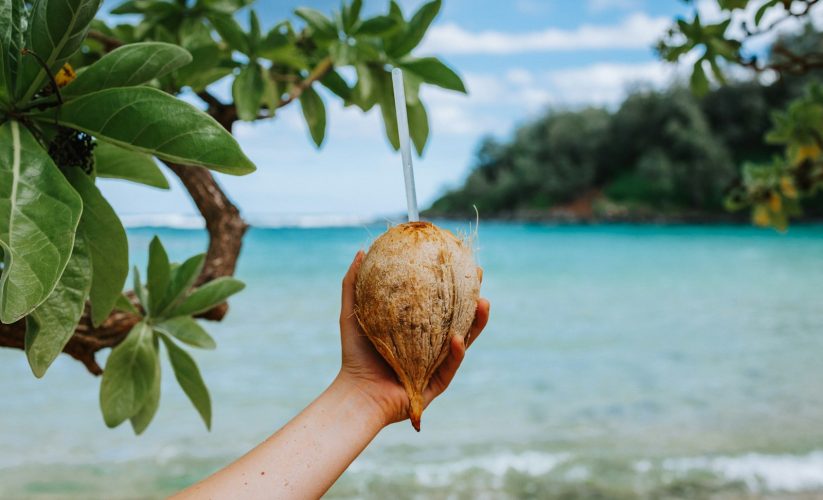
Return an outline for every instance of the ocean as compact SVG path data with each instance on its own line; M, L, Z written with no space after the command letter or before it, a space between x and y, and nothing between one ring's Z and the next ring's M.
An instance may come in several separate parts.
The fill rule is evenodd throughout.
M485 272L482 294L492 302L489 327L471 349L451 388L425 412L419 435L405 422L386 428L328 493L328 498L719 498L823 498L823 226L795 226L786 235L748 227L568 226L481 223L476 251ZM226 464L268 436L321 392L340 366L337 321L341 278L355 253L386 228L378 224L331 228L254 228L248 233L238 272L248 288L231 301L231 311L225 322L206 325L218 342L217 350L194 352L214 402L213 430L207 432L165 365L160 411L144 435L136 438L128 426L107 430L98 409L99 382L74 360L62 356L41 380L33 378L21 351L0 349L0 498L162 498ZM144 268L149 239L157 233L177 260L203 250L207 237L198 229L130 228L131 259ZM450 226L468 232L468 224Z

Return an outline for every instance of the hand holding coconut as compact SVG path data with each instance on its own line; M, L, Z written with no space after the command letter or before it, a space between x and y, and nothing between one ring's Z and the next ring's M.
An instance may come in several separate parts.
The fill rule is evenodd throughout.
M385 311L394 306L398 310L419 311L432 306L431 302L420 301L421 283L410 282L409 286L395 288L394 303L375 297L385 291L378 280L392 289L391 281L399 279L402 275L383 273L385 262L380 262L381 248L401 244L405 237L399 236L399 241L393 241L399 231L417 233L419 229L410 229L404 224L391 229L373 245L368 257L359 252L343 280L343 293L340 323L343 357L340 377L353 383L378 405L386 424L402 421L411 416L414 427L419 430L420 415L427 405L448 387L463 359L466 350L482 331L488 321L490 304L487 300L476 298L483 271L471 263L471 267L464 265L458 272L471 273L468 289L447 291L444 282L440 284L444 294L439 299L435 293L430 298L438 301L450 295L458 304L453 323L454 329L442 324L419 324L420 330L405 329L403 319L392 326L392 314ZM396 354L389 345L395 341L404 354ZM441 231L430 224L425 224L426 232ZM439 303L446 310L453 304ZM443 312L432 310L431 318ZM361 324L370 330L368 338ZM397 337L393 342L390 335Z

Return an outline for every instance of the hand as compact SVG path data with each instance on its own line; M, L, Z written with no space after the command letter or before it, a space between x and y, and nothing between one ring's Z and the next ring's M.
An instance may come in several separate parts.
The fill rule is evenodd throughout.
M409 400L407 395L392 369L377 351L360 327L355 317L354 310L356 279L364 254L361 250L356 256L343 280L342 303L340 321L342 353L342 364L338 380L351 384L366 396L367 400L374 403L385 425L404 420L408 417ZM481 297L478 301L474 322L465 341L455 334L450 340L450 352L432 377L424 394L424 408L448 387L463 359L466 350L481 333L488 322L490 303ZM482 269L478 267L478 273L482 282Z

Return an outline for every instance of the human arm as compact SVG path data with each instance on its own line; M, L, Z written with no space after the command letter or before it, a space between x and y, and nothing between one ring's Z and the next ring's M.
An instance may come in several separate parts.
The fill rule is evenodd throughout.
M329 387L296 417L258 446L230 465L177 495L179 499L230 498L317 498L324 494L383 427L408 418L408 396L391 369L380 356L360 328L354 316L354 284L363 256L359 251L344 278L340 321L342 358L340 371ZM450 352L433 377L425 393L425 406L448 387L463 359L467 347L477 338L488 320L489 302L480 298L466 346L459 336L450 339Z

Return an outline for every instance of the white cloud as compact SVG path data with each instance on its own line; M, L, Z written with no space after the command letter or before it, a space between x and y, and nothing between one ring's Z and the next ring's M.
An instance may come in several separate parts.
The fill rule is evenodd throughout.
M670 24L671 20L667 17L652 17L644 13L635 13L628 16L618 25L583 25L571 30L548 28L542 31L526 33L507 33L496 31L471 32L454 23L447 23L433 27L423 41L421 50L442 54L507 54L531 52L574 51L590 49L640 49L650 47Z
M515 68L507 71L505 76L508 81L514 84L527 85L533 83L534 79L533 75L529 71L522 68Z
M638 63L596 63L584 66L547 71L535 71L520 67L516 67L497 73L464 73L464 80L469 91L468 96L426 87L422 95L429 109L433 133L437 135L477 136L485 134L507 134L516 122L536 116L550 107L569 108L592 105L615 107L633 90L639 88L663 89L682 77L687 64L677 66L658 61Z
M546 79L553 90L552 102L564 104L590 104L614 106L627 96L628 91L635 87L664 88L677 78L679 69L675 66L656 61L642 63L598 63L583 67L552 71L546 74Z
M629 10L638 8L642 6L642 0L587 0L587 6L589 11L596 12L600 12L619 9L620 10Z

